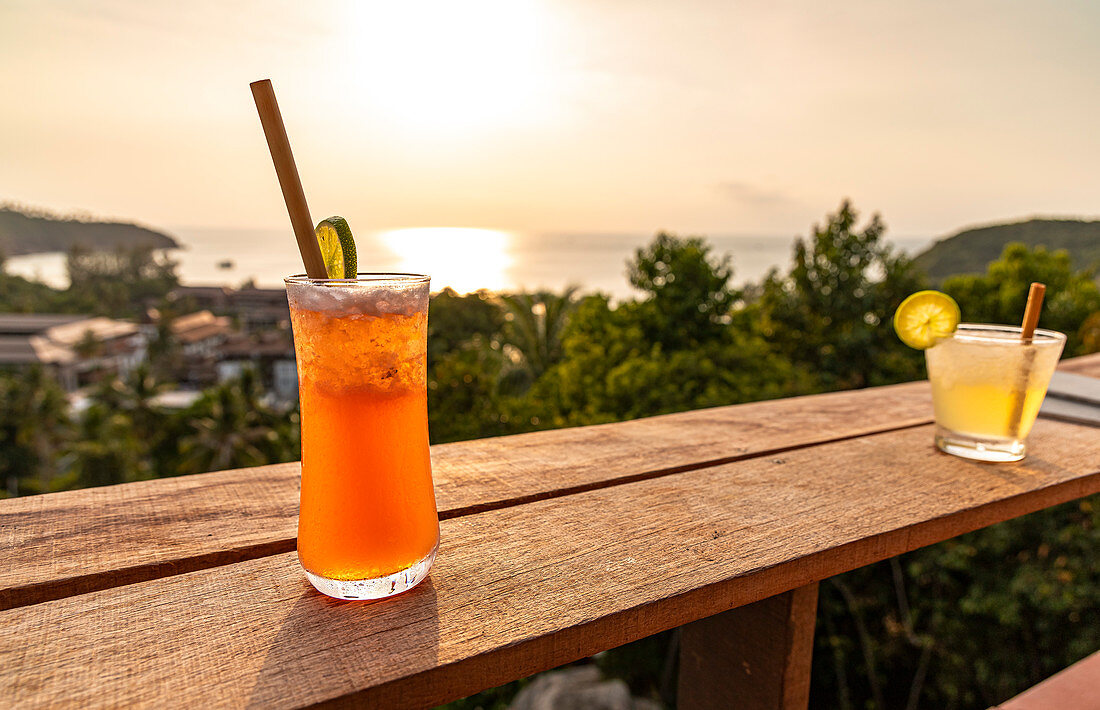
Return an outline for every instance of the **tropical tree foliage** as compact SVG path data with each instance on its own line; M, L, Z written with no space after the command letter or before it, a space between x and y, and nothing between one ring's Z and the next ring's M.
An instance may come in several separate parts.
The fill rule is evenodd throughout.
M1100 647L1100 570L1092 561L1100 536L1100 497L1095 496L1010 521L839 576L821 583L813 674L813 706L845 708L984 708L993 706L1052 675Z
M560 294L544 291L503 295L501 299L504 309L505 325L503 329L503 341L514 350L516 362L520 363L532 382L562 358L563 333L576 306L577 287L568 287Z
M1068 252L1063 250L1049 252L1041 246L1030 249L1022 243L1012 243L1006 246L999 260L991 263L985 275L960 275L946 279L942 288L959 302L965 322L1018 324L1022 318L1030 283L1037 281L1048 286L1040 321L1042 327L1065 333L1068 337L1064 355L1071 356L1099 350L1100 343L1093 333L1099 316L1090 321L1090 315L1100 313L1100 292L1093 271L1073 271Z
M96 402L82 414L79 426L79 437L67 447L66 473L61 477L62 487L69 488L109 485L152 478L152 462L149 458L150 450L146 442L138 437L132 420L123 412Z
M74 248L68 253L66 262L70 283L68 295L81 312L108 315L139 315L148 307L161 299L178 284L175 262L147 247L105 252Z
M613 306L606 296L589 296L581 302L564 332L561 360L536 383L532 395L555 425L595 423L789 395L813 390L814 378L793 366L787 358L744 322L744 314L736 311L741 295L731 287L733 272L729 259L715 259L703 238L679 238L662 232L649 247L639 250L629 266L630 281L645 297Z
M631 285L645 294L635 318L642 328L642 334L647 341L660 344L667 350L685 350L702 343L713 342L722 338L728 330L731 309L738 296L731 286L733 271L730 256L719 258L712 256L710 246L700 237L679 238L661 231L647 248L637 250L628 268L628 277Z
M836 213L828 216L824 224L814 227L812 238L795 242L792 269L783 277L773 272L764 282L760 302L762 333L798 366L818 375L824 389L849 389L915 379L923 375L922 358L895 338L889 321L895 309L906 296L924 287L926 280L905 256L896 254L884 240L885 225L876 213L862 229L858 228L858 212L845 200Z
M36 366L23 374L0 374L0 428L0 475L6 495L13 496L47 492L53 488L60 468L60 452L64 443L71 438L71 422L68 402L64 392L55 380L42 368Z
M501 390L501 380L507 369L500 342L488 343L483 335L478 334L433 361L428 374L428 397L429 429L433 443L438 443L484 437L514 432L506 411L508 398Z
M299 447L291 431L298 423L267 404L263 398L263 390L254 369L245 369L239 379L221 384L206 391L200 399L182 414L183 430L179 443L178 473L195 473L260 465L290 459Z
M499 346L501 333L504 322L504 314L494 295L484 290L460 296L448 287L431 297L429 308L428 331L428 359L434 360L458 348L465 343L475 338L481 338L481 342L487 347Z
M178 285L176 262L151 248L140 247L107 252L75 248L66 255L66 266L71 285L61 290L0 271L0 312L29 313L69 313L124 317L140 316L148 308L162 303L165 296Z

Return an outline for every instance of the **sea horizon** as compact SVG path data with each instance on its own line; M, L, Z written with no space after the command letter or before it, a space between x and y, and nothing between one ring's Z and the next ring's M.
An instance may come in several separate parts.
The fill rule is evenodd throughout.
M483 289L496 292L546 290L557 291L576 285L584 292L602 292L621 300L638 294L627 281L627 263L638 249L650 243L656 234L579 232L540 233L497 230L449 228L417 228L379 232L364 232L356 235L359 271L423 272L431 276L433 292L449 287L463 294ZM209 227L181 227L168 231L182 247L162 251L178 262L177 272L184 286L222 285L236 287L249 282L261 287L282 287L283 277L303 271L290 229L232 229ZM703 234L715 257L730 256L734 271L733 282L737 287L762 280L773 267L785 272L789 267L797 235ZM4 266L5 271L61 288L68 286L64 252L50 252L9 257ZM935 242L935 237L886 236L885 241L912 256Z

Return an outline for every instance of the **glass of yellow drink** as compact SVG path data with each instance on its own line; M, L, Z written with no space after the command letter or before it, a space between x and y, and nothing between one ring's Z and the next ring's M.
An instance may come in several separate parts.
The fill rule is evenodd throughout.
M302 481L297 554L311 584L324 594L341 599L378 599L410 589L427 576L438 546L439 526L430 465L426 396L426 347L429 277L404 274L360 274L354 279L310 279L300 275L286 279L298 367L302 434Z
M1025 456L1027 436L1033 425L1066 340L1065 334L1038 328L1029 341L1022 341L1020 327L993 325L960 324L953 335L942 339L925 351L929 379L932 386L936 428L936 444L942 451L966 458L990 462L1018 461Z

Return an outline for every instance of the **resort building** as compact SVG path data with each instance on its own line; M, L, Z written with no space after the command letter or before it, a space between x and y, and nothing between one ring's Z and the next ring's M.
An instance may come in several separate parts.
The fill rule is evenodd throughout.
M145 358L147 341L137 324L106 318L81 315L0 313L0 367L19 368L39 365L52 371L65 389L71 391L95 381L105 374L117 374L123 378Z

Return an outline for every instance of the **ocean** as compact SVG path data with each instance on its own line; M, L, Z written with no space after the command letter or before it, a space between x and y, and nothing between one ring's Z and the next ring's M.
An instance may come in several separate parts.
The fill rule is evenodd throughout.
M575 284L585 291L602 291L619 300L636 294L627 282L626 264L636 250L648 244L653 234L530 234L476 229L422 228L360 234L356 235L359 271L399 271L431 274L433 291L447 286L464 293L482 288L496 291L548 289L557 290ZM303 271L293 237L288 230L241 230L206 228L180 228L169 231L184 248L167 252L179 262L178 272L184 285L240 285L252 279L258 286L282 286L282 277ZM774 267L786 272L790 265L794 236L719 235L706 237L715 254L731 256L735 285L758 281ZM5 270L60 287L67 285L63 254L53 253L9 257ZM932 244L932 237L903 237L888 239L897 248L913 255Z

